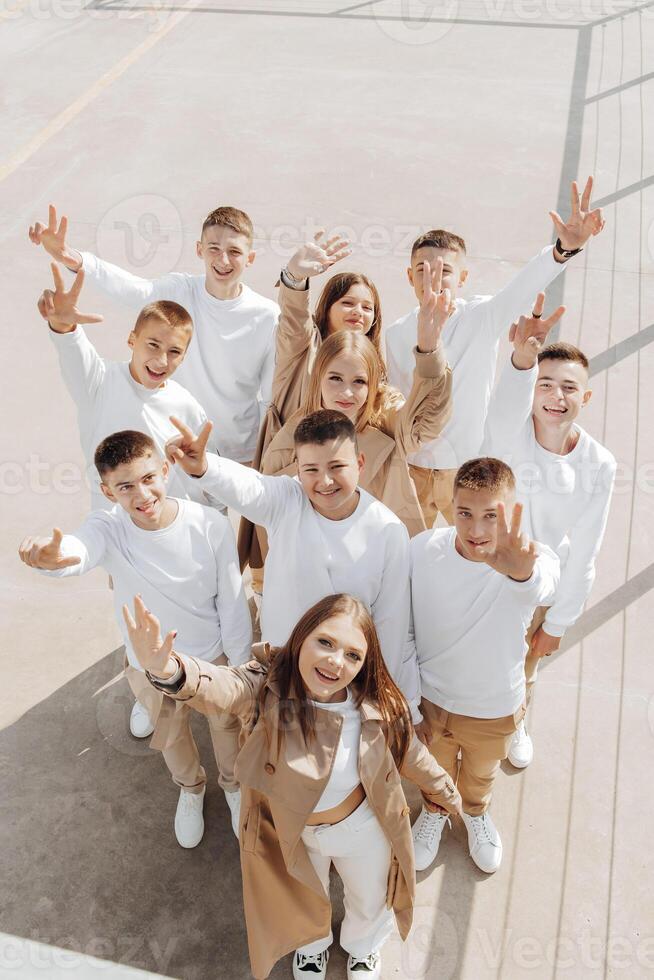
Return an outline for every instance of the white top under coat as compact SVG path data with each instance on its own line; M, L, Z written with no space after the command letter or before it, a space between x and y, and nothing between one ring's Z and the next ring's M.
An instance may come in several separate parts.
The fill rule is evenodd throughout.
M352 694L348 687L346 701L338 703L310 702L317 707L341 715L343 720L340 736L328 782L314 810L318 813L329 810L339 805L354 791L361 781L359 773L359 748L361 733L361 721L359 709L355 706Z

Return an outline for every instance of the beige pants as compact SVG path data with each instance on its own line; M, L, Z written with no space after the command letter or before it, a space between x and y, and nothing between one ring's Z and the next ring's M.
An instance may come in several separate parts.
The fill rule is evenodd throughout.
M450 713L422 698L421 711L432 731L431 753L456 783L461 796L464 812L473 816L481 815L489 808L493 786L501 761L507 757L512 738L525 712L525 706L521 706L513 715L495 719L482 719Z
M527 706L530 704L533 693L534 684L536 682L538 669L541 658L531 655L531 639L538 628L543 624L547 611L548 607L543 606L536 609L525 638L529 646L525 661L525 671L527 692L526 695L526 702Z
M161 751L174 782L179 786L193 793L201 793L206 783L206 773L201 763L197 746L191 730L191 708L181 702L175 702L175 710L171 713L166 732L165 747ZM219 784L228 793L240 788L234 773L236 757L238 753L241 724L237 717L227 713L214 712L207 718L219 775ZM150 684L143 672L127 664L125 674L134 696L147 710L155 724L158 719L164 695ZM227 664L227 657L221 656L214 663Z
M428 528L432 528L440 511L449 525L454 524L453 497L453 488L456 469L447 469L435 470L417 466L409 465L409 472L414 482L424 518Z

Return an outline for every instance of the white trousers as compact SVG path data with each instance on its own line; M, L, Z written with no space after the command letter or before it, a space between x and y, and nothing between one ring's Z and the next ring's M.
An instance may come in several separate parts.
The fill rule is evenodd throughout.
M340 934L340 944L344 950L359 960L379 950L394 928L393 912L385 907L391 856L390 844L366 799L348 818L334 825L307 826L301 836L312 863L328 897L330 868L333 863L343 882L345 912ZM329 947L334 939L330 930L329 935L297 950L307 955L316 955Z

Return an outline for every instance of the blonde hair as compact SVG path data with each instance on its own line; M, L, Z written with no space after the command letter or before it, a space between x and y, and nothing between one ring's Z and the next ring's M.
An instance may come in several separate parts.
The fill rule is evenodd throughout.
M391 408L400 408L402 404L402 395L387 383L385 367L375 347L368 337L359 331L341 331L331 335L321 344L312 369L304 402L302 408L306 416L322 409L322 382L331 362L342 353L358 355L364 365L368 382L368 392L366 401L360 411L355 424L357 433L363 431L367 425L379 427L384 412Z

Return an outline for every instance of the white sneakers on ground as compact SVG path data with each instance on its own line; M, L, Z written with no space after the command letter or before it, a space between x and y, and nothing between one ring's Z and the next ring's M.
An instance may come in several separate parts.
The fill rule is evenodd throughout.
M129 725L131 734L137 738L145 738L149 736L153 733L155 726L151 719L147 710L139 701L135 701L131 712Z
M501 838L487 810L483 815L475 816L463 813L463 818L468 834L468 842L470 855L477 866L486 873L490 874L495 872L500 866L502 858L502 845Z
M524 719L520 723L512 739L508 755L508 761L516 768L522 769L528 767L532 761L534 752L532 740L526 730Z
M347 962L347 980L378 980L381 976L381 957L379 952L373 952L363 959L358 959L350 955Z
M294 980L325 980L327 971L327 965L330 951L326 950L314 955L306 955L297 951L295 953L293 963L293 976Z
M231 792L224 790L226 800L231 814L232 829L237 839L239 839L240 823L241 797L241 792L239 788L235 791Z
M449 821L448 815L444 813L430 812L424 806L412 830L416 871L426 870L436 858L438 851L442 833L445 826Z
M184 789L181 789L175 817L175 832L178 843L185 848L195 848L203 838L204 828L203 808L205 793L205 788L199 793L192 793Z

